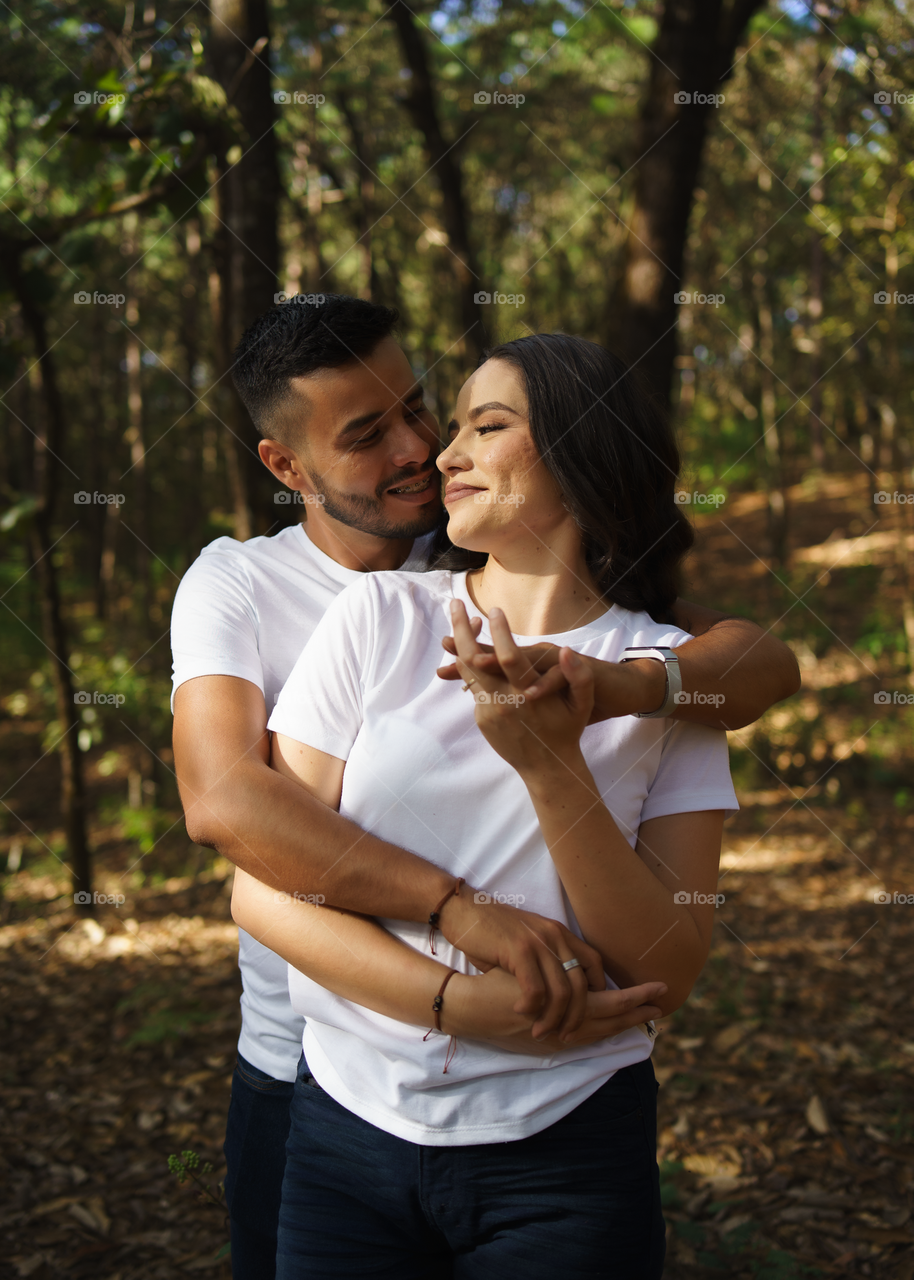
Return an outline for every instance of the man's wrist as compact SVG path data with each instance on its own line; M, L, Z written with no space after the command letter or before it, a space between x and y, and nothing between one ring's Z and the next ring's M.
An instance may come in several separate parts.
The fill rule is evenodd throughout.
M666 696L667 678L664 664L653 658L638 658L622 663L620 668L628 674L631 681L631 709L626 713L633 715L657 711L662 705Z

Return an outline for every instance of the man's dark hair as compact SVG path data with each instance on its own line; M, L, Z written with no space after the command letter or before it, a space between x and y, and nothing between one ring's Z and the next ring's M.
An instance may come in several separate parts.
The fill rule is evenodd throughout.
M275 415L290 392L290 379L304 376L326 368L336 368L369 356L380 342L391 335L399 318L395 309L349 296L327 294L320 303L307 302L299 295L261 315L245 332L235 351L232 377L239 394L259 432L265 437L272 435Z
M673 494L681 459L668 421L623 361L598 344L578 337L557 333L526 336L489 350L483 358L504 360L518 368L526 388L531 436L544 464L559 486L565 505L582 531L587 564L605 598L631 611L647 611L656 621L666 622L678 593L679 567L695 536ZM454 547L436 560L436 566L460 570L484 565L487 556Z

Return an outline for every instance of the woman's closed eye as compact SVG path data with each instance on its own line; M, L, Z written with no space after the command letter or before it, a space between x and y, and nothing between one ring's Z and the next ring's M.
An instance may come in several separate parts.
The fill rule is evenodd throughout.
M476 427L475 429L477 434L480 435L485 434L491 431L495 431L507 428L509 424L505 422L495 422L491 423L487 423Z

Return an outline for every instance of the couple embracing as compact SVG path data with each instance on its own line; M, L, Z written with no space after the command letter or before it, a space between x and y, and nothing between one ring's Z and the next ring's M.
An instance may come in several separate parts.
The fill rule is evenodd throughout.
M394 312L356 299L328 297L322 307L279 307L252 325L239 348L234 378L263 437L259 455L277 478L309 500L307 523L241 545L223 538L207 548L182 582L174 612L176 759L190 834L237 863L232 912L240 926L243 1024L226 1143L235 1276L324 1277L660 1277L665 1250L656 1156L656 1083L650 1061L654 1019L684 1003L710 949L723 817L736 808L722 724L742 725L797 686L792 655L753 626L679 601L676 578L692 534L673 495L680 460L670 431L623 364L597 344L561 334L528 336L495 348L463 386L443 438L393 336ZM726 712L676 694L714 693Z

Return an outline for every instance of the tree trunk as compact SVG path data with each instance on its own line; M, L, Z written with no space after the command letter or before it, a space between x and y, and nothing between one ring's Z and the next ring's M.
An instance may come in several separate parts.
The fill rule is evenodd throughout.
M131 474L134 503L129 524L134 532L137 583L139 587L139 609L142 620L150 617L151 597L149 512L143 413L141 344L137 330L139 322L139 305L137 285L137 265L127 271L125 320L127 397L128 424L126 438L130 450ZM134 211L124 217L125 252L134 265L139 246L137 234L138 216Z
M814 468L824 469L825 457L822 418L822 348L821 325L823 310L823 256L822 235L818 226L813 225L811 232L810 259L810 280L808 310L811 323L813 348L810 362L809 425L811 458ZM816 174L810 190L812 204L821 204L824 198L823 102L826 65L822 52L821 44L817 42L816 67L814 90L811 166Z
M44 640L50 656L57 715L63 733L58 747L61 764L61 807L75 899L78 910L91 915L94 905L91 896L91 858L87 833L83 762L78 742L80 720L75 702L71 668L68 663L69 643L63 614L57 569L53 557L54 541L52 529L59 488L59 460L65 434L63 405L57 381L54 359L48 347L44 315L32 298L22 274L20 259L11 256L5 265L22 313L23 319L33 341L40 369L44 413L37 416L41 427L34 440L33 478L37 503L31 540L33 557L41 585Z
M220 265L222 304L224 314L223 357L229 357L219 372L225 375L231 366L231 353L245 328L273 306L278 287L279 249L277 218L281 187L274 129L276 109L272 95L272 74L269 62L269 17L267 0L211 0L210 47L215 76L224 89L231 106L237 111L241 128L241 159L224 169L220 155L219 205L224 242ZM248 537L251 530L251 514L264 529L274 521L273 485L256 452L259 437L227 376L228 397L235 402L227 417L227 426L236 436L235 460L229 466L238 466L246 494ZM235 536L244 534L244 519Z
M784 474L784 462L776 409L776 396L773 370L774 366L773 318L766 292L766 278L762 272L755 271L753 278L757 318L761 390L760 402L768 505L770 554L775 567L784 568L788 560L788 518Z
M761 7L761 0L740 0L728 6L721 0L667 0L652 53L649 87L641 112L637 141L635 200L620 279L611 298L606 328L609 344L633 365L637 365L648 384L665 405L669 406L677 341L677 306L673 298L681 288L684 253L695 187L700 168L712 106L700 99L720 93L732 69L732 58L752 15ZM702 292L717 292L709 281Z
M470 217L463 186L463 177L455 146L446 143L440 124L432 77L423 40L412 11L402 0L395 0L389 12L396 27L406 65L411 74L411 87L406 103L416 128L423 135L431 167L438 182L443 197L442 214L453 269L459 291L462 340L466 357L475 364L486 344L484 313L474 296L483 288L476 256L469 240Z

